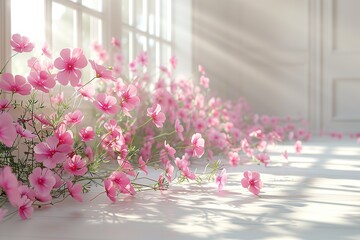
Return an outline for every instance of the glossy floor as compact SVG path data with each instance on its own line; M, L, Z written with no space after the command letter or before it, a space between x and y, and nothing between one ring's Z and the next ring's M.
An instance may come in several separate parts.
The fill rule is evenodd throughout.
M226 167L229 173L228 182L223 192L218 192L213 183L200 186L195 184L172 186L170 190L162 192L142 192L134 196L122 196L116 204L109 203L108 199L103 195L91 200L96 194L104 190L95 187L92 193L85 196L83 205L69 198L55 206L35 210L32 220L22 221L16 216L0 224L0 239L58 240L129 239L360 239L360 146L353 140L344 140L340 141L321 139L304 144L303 154L295 154L292 146L285 145L276 147L272 156L272 163L266 168L262 166L241 166L236 168ZM260 197L255 197L240 186L243 170L255 170L260 171L264 184ZM279 154L284 148L289 151L289 162L285 161Z

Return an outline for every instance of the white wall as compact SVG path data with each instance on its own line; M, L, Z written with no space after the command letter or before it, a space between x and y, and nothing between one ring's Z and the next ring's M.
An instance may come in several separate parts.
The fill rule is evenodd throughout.
M236 98L240 96L246 97L252 106L255 112L273 115L309 118L311 128L315 133L322 130L326 132L333 131L355 132L360 130L360 65L360 33L359 22L360 2L356 0L262 0L251 1L247 0L229 0L225 1L209 0L193 0L193 36L194 66L199 63L205 66L211 79L211 87L219 92L224 98Z

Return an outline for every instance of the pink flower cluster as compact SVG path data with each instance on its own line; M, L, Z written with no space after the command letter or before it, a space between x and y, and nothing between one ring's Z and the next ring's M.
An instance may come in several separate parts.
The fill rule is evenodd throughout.
M266 146L287 139L296 140L297 153L301 151L301 142L311 137L308 132L295 126L290 119L253 114L245 100L227 101L207 94L211 83L204 67L199 66L199 85L195 85L192 81L175 77L173 71L177 65L177 59L173 56L169 61L169 66L159 66L161 74L158 79L150 81L149 59L146 52L142 52L127 66L121 53L116 53L113 68L107 68L101 64L109 58L102 45L94 43L93 48L99 59L87 59L81 48L63 48L53 60L52 54L46 45L42 48L43 54L38 57L32 57L28 62L29 71L27 77L16 75L5 71L0 73L0 197L4 198L17 208L20 217L25 220L33 214L33 204L41 205L52 204L53 198L70 196L79 202L83 202L83 194L92 182L97 181L104 186L104 192L113 203L117 200L119 194L135 194L136 190L144 188L164 191L174 179L192 181L202 181L201 173L196 173L191 166L193 159L205 159L213 162L214 155L223 155L228 157L229 164L234 167L247 161L255 161L266 166L271 162ZM258 195L262 186L259 173L245 171L241 184L251 192ZM31 52L34 47L28 38L15 34L10 43L16 53ZM227 180L227 173L224 167L215 165L214 169L205 173L214 178L219 190L223 190ZM141 183L142 174L148 175L150 165L163 170L152 186ZM57 84L67 86L72 92L71 97L64 97L70 92L60 92L54 89ZM84 81L82 72L87 66L91 67L92 78ZM37 97L38 93L48 95L50 102L41 102ZM114 37L112 41L114 47L121 51L121 43ZM20 146L26 146L27 150L14 157ZM128 74L124 71L130 71L133 78L125 79L118 77ZM107 164L115 168L106 172L103 167ZM0 219L5 216L5 210L0 207ZM90 109L78 107L84 101ZM26 100L18 98L18 94L27 96ZM19 163L23 164L20 168L28 170L20 171ZM11 157L13 161L2 161ZM219 175L215 176L216 172L221 169Z

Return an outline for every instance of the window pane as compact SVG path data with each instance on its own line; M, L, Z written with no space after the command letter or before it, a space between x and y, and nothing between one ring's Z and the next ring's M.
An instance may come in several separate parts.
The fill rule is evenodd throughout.
M157 7L158 0L149 0L148 3L149 14L148 17L148 30L149 34L154 35L159 32L159 16L157 12ZM160 34L156 34L158 35Z
M52 8L52 33L53 49L55 53L66 47L72 48L76 46L76 21L75 23L76 16L76 12L72 9L57 3L53 3Z
M92 9L97 11L102 12L102 8L103 2L102 0L82 0L83 7L84 6L85 6Z
M132 59L130 57L132 56L129 56L130 45L129 42L130 41L129 36L129 31L127 29L123 29L122 34L121 42L122 48L121 47L123 58L124 56L124 62L126 65L127 66Z
M135 7L136 13L135 11L136 21L136 28L143 31L147 31L147 0L139 0L135 1Z
M122 8L121 10L122 12L121 16L122 18L122 22L126 24L129 24L129 19L130 13L129 15L130 5L129 0L122 0L121 5L122 3L121 7Z
M144 35L138 34L136 34L136 44L135 48L136 52L136 55L140 55L138 54L143 51L147 51L147 39Z
M153 76L157 77L158 76L159 68L159 47L159 43L153 39L149 39L148 55L149 61L149 67L150 75Z
M161 26L162 38L167 39L165 40L171 41L171 25L172 21L171 10L171 0L162 0L161 3Z
M92 59L96 59L97 58L97 54L93 51L92 52L90 46L95 42L96 42L100 44L103 44L102 35L102 20L96 17L91 16L88 14L83 14L82 31L83 47L82 45L85 55L86 53L86 56Z
M35 44L36 49L35 50L39 51L44 43L45 42L44 7L44 1L42 0L29 1L17 0L11 0L11 34L17 33L23 36L29 37L30 41ZM28 70L26 61L30 57L27 53L17 55L15 62L24 64L12 64L12 70L14 73L24 75ZM34 4L37 6L34 9ZM31 9L31 11L28 10Z

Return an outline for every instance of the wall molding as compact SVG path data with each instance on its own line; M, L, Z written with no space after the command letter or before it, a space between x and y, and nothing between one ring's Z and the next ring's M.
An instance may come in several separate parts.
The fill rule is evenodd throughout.
M323 128L322 121L323 117L322 108L323 95L322 68L323 61L322 56L323 35L322 22L322 0L308 0L309 8L309 33L308 37L309 51L309 60L308 64L309 68L308 87L309 94L308 105L308 117L310 124L310 130L315 133L319 133Z

